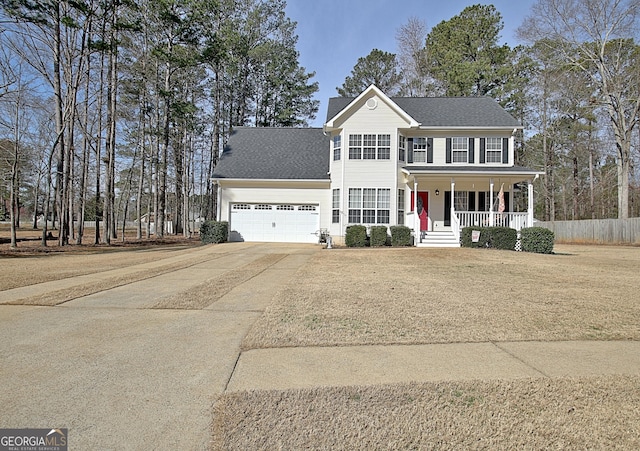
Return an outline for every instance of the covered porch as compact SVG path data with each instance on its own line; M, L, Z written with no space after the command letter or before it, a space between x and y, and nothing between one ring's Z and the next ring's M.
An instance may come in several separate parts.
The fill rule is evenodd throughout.
M462 228L473 226L484 227L500 226L512 228L516 230L533 226L533 182L541 173L527 169L510 167L492 171L474 171L462 168L456 172L450 170L446 173L426 169L416 170L404 169L407 195L406 203L411 207L407 209L405 224L413 230L416 246L449 247L459 247Z

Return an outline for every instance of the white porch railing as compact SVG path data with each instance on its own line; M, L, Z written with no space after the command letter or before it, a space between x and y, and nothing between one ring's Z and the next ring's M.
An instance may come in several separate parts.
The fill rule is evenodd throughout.
M506 212L502 213L492 212L474 212L456 211L455 214L458 220L460 230L465 227L477 226L480 227L488 227L492 222L494 226L503 227L507 227L515 229L519 231L527 226L528 213L524 212ZM493 221L490 221L490 216L493 215Z

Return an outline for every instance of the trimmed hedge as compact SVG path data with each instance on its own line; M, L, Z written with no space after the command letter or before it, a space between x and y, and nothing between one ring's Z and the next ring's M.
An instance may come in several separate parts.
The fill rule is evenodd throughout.
M547 254L553 253L554 239L554 234L551 230L541 227L531 227L529 228L525 228L521 230L521 241L522 251Z
M200 234L201 240L204 244L217 243L221 243L226 242L228 238L229 228L229 223L226 221L204 221L200 226Z
M461 238L461 246L463 247L482 248L491 248L507 250L515 250L515 247L517 239L517 232L515 229L504 227L466 227L462 229ZM472 242L472 231L480 231L480 237L478 242Z
M367 228L363 225L351 225L346 228L345 243L347 247L365 247L367 244Z
M411 235L412 231L409 227L402 225L390 226L391 238L391 246L412 246L412 237Z
M371 226L370 231L370 247L377 247L386 246L389 240L388 239L387 226Z

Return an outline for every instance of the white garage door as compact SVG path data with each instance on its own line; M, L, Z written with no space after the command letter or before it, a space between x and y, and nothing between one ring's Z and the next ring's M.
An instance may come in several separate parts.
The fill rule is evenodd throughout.
M319 230L319 209L317 205L260 204L236 203L231 205L230 226L232 240L278 242L318 243L318 238L315 232Z

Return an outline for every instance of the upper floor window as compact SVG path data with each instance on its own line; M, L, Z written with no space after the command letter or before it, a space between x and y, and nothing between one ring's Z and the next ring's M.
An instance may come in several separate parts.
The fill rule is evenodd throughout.
M362 135L349 134L349 159L362 159Z
M406 141L406 137L400 135L398 141L398 160L403 162L405 161Z
M469 142L468 138L455 137L451 139L452 161L454 163L468 163L468 150Z
M377 159L382 160L389 160L391 152L390 139L390 134L363 134L349 134L349 159L358 159L373 160Z
M503 142L502 138L486 138L486 163L502 163L502 150L503 152L502 143Z
M413 140L413 163L426 162L427 160L427 138L422 137L418 137Z
M333 160L336 161L341 159L341 135L337 135L333 137Z
M363 137L363 159L376 159L376 134L364 134Z
M391 145L390 138L390 134L378 134L378 139L377 158L380 160L389 160L390 158Z

